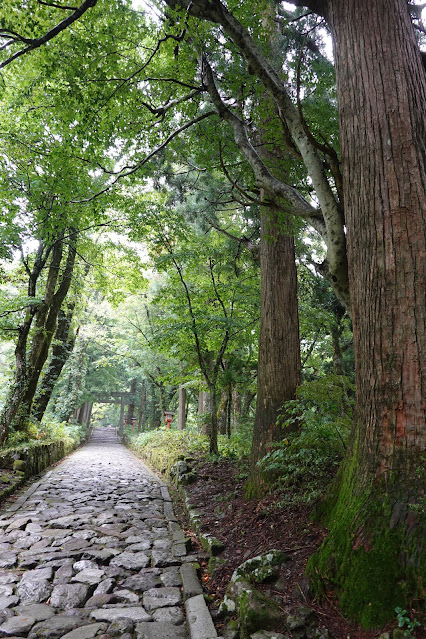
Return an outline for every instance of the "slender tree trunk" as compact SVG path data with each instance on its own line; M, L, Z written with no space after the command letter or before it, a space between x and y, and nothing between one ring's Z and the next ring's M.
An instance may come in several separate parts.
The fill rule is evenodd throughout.
M119 437L122 437L124 433L125 408L124 399L121 395L120 408L119 423L118 427L118 431Z
M210 445L209 450L210 454L218 455L218 444L217 440L218 436L218 428L217 405L217 401L216 380L215 378L209 386L209 390L210 418L207 425L207 434L209 438L209 443Z
M238 390L234 389L232 392L232 418L234 431L238 430L239 423L241 411L241 396Z
M32 410L32 417L37 421L41 421L47 408L50 399L55 385L60 375L65 364L74 348L75 336L72 331L71 326L74 304L69 307L67 312L59 311L57 327L54 338L54 343L52 349L52 354L49 365L43 377L35 398Z
M226 418L226 433L229 439L231 436L231 427L232 405L232 391L231 386L229 386L228 391L227 405Z
M261 223L261 249L260 253L261 275L261 300L257 400L251 456L251 482L255 492L261 488L262 480L257 463L266 453L271 443L284 437L283 429L276 425L278 415L285 401L294 399L301 373L296 268L293 238L280 232L276 216L263 212Z
M184 387L180 387L179 390L178 416L178 430L184 430L186 425L186 390Z
M146 419L146 403L147 399L146 392L146 384L145 380L142 380L141 385L140 393L140 397L138 413L138 430L142 430Z
M130 427L132 424L133 419L134 415L135 403L135 398L137 383L137 379L132 379L131 383L130 392L132 394L132 398L128 406L127 417L127 423Z
M85 418L85 424L87 433L88 433L90 426L91 419L93 407L93 403L91 402L90 401L87 405L87 408Z
M244 419L248 419L250 415L250 412L252 408L252 404L256 396L256 393L248 389L242 396L241 401L241 411L240 416Z
M202 434L208 435L211 421L212 406L211 401L211 396L209 391L199 391L198 410L198 415L199 423L201 430Z
M151 396L150 394L151 402L151 424L153 429L158 428L162 425L163 421L163 414L161 410L161 397L159 397L159 390L155 384L151 382Z
M328 516L330 534L310 566L311 575L323 575L336 584L344 610L367 626L379 626L394 616L394 607L408 605L420 595L426 579L425 526L420 511L425 489L424 453L426 446L425 419L425 344L426 112L426 77L405 0L329 0L328 17L334 39L339 106L353 322L357 388L355 430L351 452L341 472L339 490Z
M76 419L79 424L82 425L85 421L86 414L87 410L87 404L86 402L77 410L76 415Z
M219 406L217 411L218 425L218 432L223 435L227 434L227 429L228 407L228 390L226 389L222 391Z
M333 351L333 363L334 371L336 375L344 375L344 372L342 362L342 353L340 341L341 333L340 327L336 324L333 324L331 328L331 332Z

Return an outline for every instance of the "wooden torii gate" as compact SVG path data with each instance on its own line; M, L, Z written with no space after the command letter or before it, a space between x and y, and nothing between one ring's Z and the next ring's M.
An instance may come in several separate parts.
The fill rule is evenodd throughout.
M124 431L124 418L125 406L130 404L135 403L135 394L131 392L121 391L98 394L93 397L93 403L103 403L120 404L120 415L118 427L118 436L122 438Z

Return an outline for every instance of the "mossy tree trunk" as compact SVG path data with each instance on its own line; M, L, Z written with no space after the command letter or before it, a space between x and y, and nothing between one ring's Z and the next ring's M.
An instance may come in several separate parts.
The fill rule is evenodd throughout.
M56 327L58 314L70 287L76 256L76 234L75 230L70 235L67 259L62 267L64 240L62 236L48 246L41 242L31 271L26 261L24 263L28 276L28 296L36 298L37 288L42 270L50 259L42 301L29 305L24 320L18 330L18 338L15 350L15 376L3 411L0 417L0 446L4 443L12 427L17 431L26 429L32 405L41 373L48 356L51 343Z
M51 356L48 367L39 385L34 401L32 411L32 418L37 421L41 421L47 408L49 402L55 385L74 347L76 335L72 330L71 325L74 308L74 302L68 306L67 312L60 310L58 316L58 321L53 343Z
M426 135L426 77L405 0L329 0L326 13L334 39L340 118L346 224L348 231L348 252L355 348L357 393L355 430L351 451L341 472L337 499L328 509L329 536L310 564L309 573L320 582L329 579L337 588L344 611L368 626L379 626L393 617L395 605L406 606L420 596L425 584L425 528L419 510L424 502L425 398L425 309Z

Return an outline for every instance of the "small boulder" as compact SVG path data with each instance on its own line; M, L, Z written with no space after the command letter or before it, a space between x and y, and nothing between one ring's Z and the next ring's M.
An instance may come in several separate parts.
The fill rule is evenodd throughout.
M259 630L278 630L282 624L282 612L280 607L275 601L264 596L261 592L254 588L252 584L240 578L235 581L231 581L227 591L228 598L234 600L239 623L241 639L249 639L250 635Z
M250 559L249 559L238 567L233 573L232 580L242 578L254 583L262 583L276 579L279 573L280 567L285 561L288 561L288 556L280 550L270 550L268 552Z

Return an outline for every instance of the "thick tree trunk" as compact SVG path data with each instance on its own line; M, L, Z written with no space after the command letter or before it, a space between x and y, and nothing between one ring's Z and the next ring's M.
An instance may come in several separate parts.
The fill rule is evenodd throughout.
M75 238L74 236L69 245L67 260L56 291L60 266L62 260L63 240L59 239L52 246L50 263L47 276L43 299L39 305L29 308L26 320L20 328L15 354L16 365L15 372L15 378L4 410L0 418L0 446L4 443L12 426L16 430L25 430L31 411L32 404L42 369L48 356L50 346L56 327L58 313L69 289L76 256ZM30 275L29 294L35 297L37 281L41 271L34 268ZM27 355L27 343L34 317L35 319L34 333L32 337L30 351Z
M378 626L393 617L395 605L403 606L420 597L425 581L425 532L419 511L412 507L424 500L425 478L422 462L426 445L424 396L426 389L424 366L426 360L425 339L426 118L426 78L405 0L329 0L328 17L334 39L340 115L342 158L343 164L357 387L355 432L351 452L341 473L339 493L329 516L330 535L310 565L310 574L325 576L337 585L344 610L368 626Z
M293 238L281 232L275 217L263 212L261 224L261 248L260 253L261 275L261 297L257 400L251 456L251 482L255 491L260 489L262 481L257 463L266 453L271 443L285 436L282 427L276 425L278 415L285 401L295 398L296 389L300 382L301 373L296 268Z

